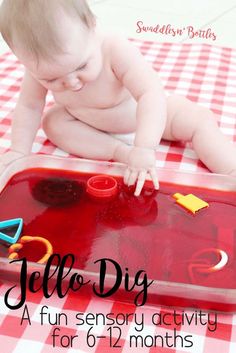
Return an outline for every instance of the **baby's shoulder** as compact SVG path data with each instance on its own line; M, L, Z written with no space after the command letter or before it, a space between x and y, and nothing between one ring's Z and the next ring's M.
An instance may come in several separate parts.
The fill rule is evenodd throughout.
M114 51L119 50L126 50L130 48L130 49L134 47L132 43L128 39L121 35L116 33L110 33L104 35L104 46L105 50L109 51L114 53Z
M103 30L97 33L102 34L101 39L102 37L102 48L104 61L105 65L110 66L114 72L121 71L121 69L124 71L132 68L133 64L138 63L139 67L143 62L143 57L138 47L127 38L121 34L113 32L107 32Z
M124 66L125 64L129 65L138 58L141 54L137 47L128 39L122 36L122 35L117 34L113 33L115 34L107 34L104 39L104 57L106 57L110 64L112 68L119 66Z

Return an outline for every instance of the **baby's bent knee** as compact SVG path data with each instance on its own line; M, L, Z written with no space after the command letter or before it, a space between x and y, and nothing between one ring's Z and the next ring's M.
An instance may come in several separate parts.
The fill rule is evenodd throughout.
M48 132L46 131L52 130L50 129L54 126L55 122L54 115L53 115L49 112L45 114L42 121L42 127L46 134Z
M181 96L174 95L169 97L168 98L168 116L167 129L172 139L176 140L191 141L196 132L200 130L205 129L216 127L217 123L215 117L212 112L208 109L196 103L191 101L186 98Z
M54 107L50 109L49 110L44 116L42 122L42 127L44 131L47 136L52 134L53 133L58 133L61 131L63 131L61 127L62 124L66 117L66 112L63 110L65 109L59 108Z

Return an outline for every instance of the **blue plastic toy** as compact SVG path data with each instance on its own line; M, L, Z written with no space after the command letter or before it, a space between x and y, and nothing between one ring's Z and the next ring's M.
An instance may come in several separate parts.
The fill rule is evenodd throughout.
M12 244L16 243L21 233L23 225L23 219L21 218L15 218L17 219L13 219L2 221L0 223L0 240L2 240L8 243ZM18 226L18 227L14 235L15 236L10 236L4 233L4 229L11 227L13 227L14 226Z

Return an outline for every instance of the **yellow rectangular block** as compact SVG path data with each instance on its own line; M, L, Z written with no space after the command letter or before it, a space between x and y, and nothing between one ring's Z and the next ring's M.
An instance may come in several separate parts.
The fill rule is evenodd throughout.
M185 195L185 196L179 193L177 193L172 196L176 199L176 203L177 203L186 209L194 214L203 208L209 207L209 204L201 199L192 194Z

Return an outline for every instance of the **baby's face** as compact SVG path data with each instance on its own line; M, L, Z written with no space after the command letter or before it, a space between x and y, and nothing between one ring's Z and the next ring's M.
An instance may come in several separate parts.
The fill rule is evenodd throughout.
M88 29L75 22L69 23L69 28L64 28L64 30L61 34L61 40L63 53L55 56L52 60L47 60L39 59L38 63L27 55L18 55L19 58L35 79L39 81L44 87L54 92L58 92L67 90L78 91L83 88L83 86L92 81L96 80L101 71L103 62L102 56L101 43L96 33L93 29Z

